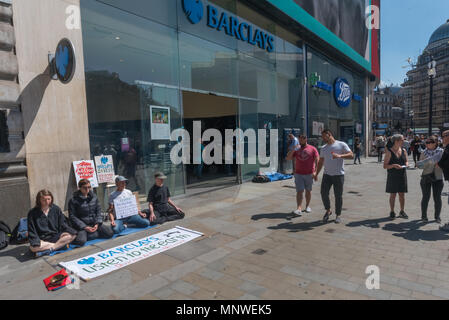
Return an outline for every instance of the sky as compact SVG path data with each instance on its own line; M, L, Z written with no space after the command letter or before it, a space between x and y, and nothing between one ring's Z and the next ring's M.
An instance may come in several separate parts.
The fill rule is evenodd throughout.
M449 0L381 0L381 76L382 84L401 84L406 77L406 73L410 68L406 60L410 57L415 63L417 58L427 45L432 33L449 19Z

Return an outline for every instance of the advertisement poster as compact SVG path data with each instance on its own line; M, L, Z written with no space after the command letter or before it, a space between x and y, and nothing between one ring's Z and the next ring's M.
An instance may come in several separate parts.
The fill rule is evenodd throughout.
M138 214L139 211L137 205L136 197L133 194L133 196L125 198L118 198L114 200L114 207L116 215L116 219L121 219L129 217Z
M85 257L70 261L58 263L60 266L75 274L85 281L89 280L120 269L129 265L150 257L157 254L176 247L202 236L202 233L177 226L177 227L122 245L93 254Z
M170 140L170 109L167 107L154 106L150 106L151 122L151 140Z
M129 138L121 138L121 151L124 152L128 152L130 148L129 142Z
M73 161L73 165L76 178L76 183L78 184L81 179L87 179L90 181L91 185L94 189L98 187L98 182L94 164L94 161L90 160L82 160L80 161Z
M95 160L98 183L100 184L105 183L114 183L115 181L115 175L112 155L104 155L100 156L97 156L94 158Z

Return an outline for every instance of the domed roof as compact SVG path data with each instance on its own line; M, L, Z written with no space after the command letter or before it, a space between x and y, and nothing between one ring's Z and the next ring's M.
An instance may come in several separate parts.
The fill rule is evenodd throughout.
M444 39L449 39L449 19L448 21L437 29L432 35L429 41L429 45L433 43L437 42Z

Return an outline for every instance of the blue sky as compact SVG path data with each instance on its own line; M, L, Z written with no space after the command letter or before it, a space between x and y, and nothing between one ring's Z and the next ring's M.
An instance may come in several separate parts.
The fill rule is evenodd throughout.
M409 68L401 68L408 65L407 58L410 57L415 61L418 56L427 45L432 33L449 19L449 0L381 0L381 80L387 84L401 84L406 77L406 73Z

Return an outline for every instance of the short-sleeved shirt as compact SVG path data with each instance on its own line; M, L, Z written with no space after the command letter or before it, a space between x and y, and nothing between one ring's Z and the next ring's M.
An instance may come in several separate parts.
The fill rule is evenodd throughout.
M321 148L320 158L324 158L324 174L331 176L337 176L344 175L344 159L332 159L332 153L341 154L346 154L351 152L349 146L345 143L341 141L336 141L331 145L327 144Z
M128 198L135 195L133 195L132 191L126 189L122 190L124 191L114 191L109 197L109 204L114 204L114 200L117 199ZM115 208L114 210L114 217L115 215Z
M315 167L316 159L320 158L316 148L310 145L306 145L303 149L302 147L294 152L293 155L296 160L295 172L296 174L305 175L313 174L315 171Z
M153 185L148 194L147 201L148 202L153 204L154 209L163 208L165 208L168 204L168 200L171 196L168 187L164 185L160 187L156 185Z

